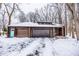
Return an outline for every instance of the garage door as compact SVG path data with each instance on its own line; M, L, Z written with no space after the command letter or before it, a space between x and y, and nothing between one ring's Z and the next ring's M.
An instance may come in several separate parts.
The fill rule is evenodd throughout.
M49 37L49 29L47 28L33 28L32 31L32 37Z
M18 28L17 31L17 37L28 37L29 33L28 35L28 28Z

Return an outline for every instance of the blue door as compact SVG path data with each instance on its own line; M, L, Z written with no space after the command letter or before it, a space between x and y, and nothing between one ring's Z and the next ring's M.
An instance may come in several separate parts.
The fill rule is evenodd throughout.
M14 36L14 28L11 28L10 33L10 37L13 38Z

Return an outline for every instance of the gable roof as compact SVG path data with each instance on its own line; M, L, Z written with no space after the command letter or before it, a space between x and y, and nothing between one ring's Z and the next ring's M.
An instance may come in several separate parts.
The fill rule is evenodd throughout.
M24 23L20 23L8 25L8 27L61 27L65 25L61 24L41 24L30 22L22 22Z

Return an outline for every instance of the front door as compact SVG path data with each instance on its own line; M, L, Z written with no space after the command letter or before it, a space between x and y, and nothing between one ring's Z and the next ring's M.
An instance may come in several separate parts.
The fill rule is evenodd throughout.
M15 29L13 28L11 28L10 32L10 36L11 38L14 37L14 33Z

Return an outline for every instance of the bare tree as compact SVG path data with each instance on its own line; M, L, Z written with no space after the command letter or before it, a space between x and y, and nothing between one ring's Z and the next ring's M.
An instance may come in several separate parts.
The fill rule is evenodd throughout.
M56 13L58 13L59 23L62 24L62 20L61 15L62 11L61 13L62 10L58 3L56 3L57 8L58 12Z
M18 16L18 17L20 21L20 22L24 22L28 21L27 18L26 14L20 9L20 4L15 4L16 8L16 10L18 10L20 12Z
M77 9L78 8L78 5L76 6L76 4L72 3L71 4L67 4L68 7L72 14L71 16L72 17L70 21L71 21L72 24L72 28L71 28L72 30L71 30L72 31L72 37L74 37L74 27L75 27L76 30L75 31L76 32L77 40L79 40L79 19L78 19L77 11L79 10ZM73 27L73 26L75 26ZM73 24L74 23L74 24Z
M4 17L5 19L5 13L7 12L4 11L2 12L0 12L0 13L2 16L2 29L4 32L5 29L5 24L6 26L5 21Z
M54 10L54 14L55 16L54 17L56 18L53 18L57 20L54 21L58 22L57 21L61 24L62 24L62 13L63 9L62 11L63 4L61 3L51 3L50 5L51 9L53 7L54 8L51 12ZM58 19L56 19L57 17Z
M4 31L6 31L7 30L6 27L5 17L5 13L6 13L5 9L2 9L3 5L2 7L2 4L0 4L1 5L0 10L1 19L0 20L0 25L1 29L0 30L2 30L3 31L3 35L4 35Z
M79 40L79 12L78 14L79 10L79 4L78 3L73 6L75 6L74 9L74 14L75 24L76 30L77 40Z
M67 7L65 3L65 35L67 35Z
M68 3L66 4L71 13L70 25L70 36L71 34L74 39L74 23L73 25L74 19L74 8L73 10L74 6L74 3Z
M2 3L0 3L0 9L2 7Z
M39 20L41 20L41 15L40 17L39 10L37 8L35 11L35 18L37 23Z
M9 19L8 25L12 24L11 23L11 18L15 9L15 4L14 2L12 8L11 13L8 8L10 6L4 3L5 8Z
M20 21L21 22L25 22L26 20L25 14L21 13L18 15L18 17Z

